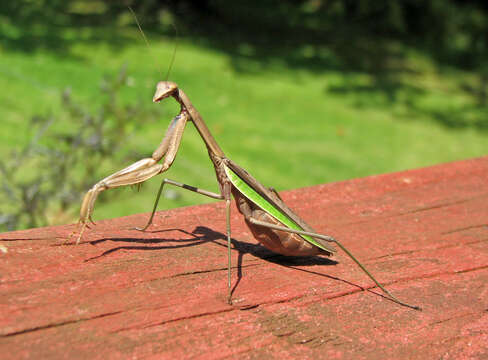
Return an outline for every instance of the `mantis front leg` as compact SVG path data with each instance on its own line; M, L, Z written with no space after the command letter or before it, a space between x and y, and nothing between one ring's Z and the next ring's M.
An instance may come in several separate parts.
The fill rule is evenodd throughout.
M122 186L139 184L165 171L172 165L179 147L185 126L189 118L189 114L185 111L181 111L171 122L161 143L153 153L151 158L142 159L124 169L117 172L103 179L93 186L87 193L84 198L81 206L79 223L81 226L76 242L78 244L87 225L89 220L93 223L91 216L93 212L95 202L99 194L105 190ZM158 163L164 156L164 161L160 164Z

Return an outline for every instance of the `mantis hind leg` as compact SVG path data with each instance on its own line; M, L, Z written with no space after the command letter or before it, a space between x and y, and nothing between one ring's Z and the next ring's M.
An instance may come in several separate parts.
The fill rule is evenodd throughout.
M261 226L292 233L309 236L323 240L328 242L332 242L336 244L358 265L369 278L373 280L376 285L393 301L401 305L417 310L421 310L421 308L417 306L410 305L406 303L399 300L386 289L375 278L350 251L346 248L337 240L332 237L325 235L304 231L296 230L281 226L265 222L260 221L250 217L250 222L256 225Z

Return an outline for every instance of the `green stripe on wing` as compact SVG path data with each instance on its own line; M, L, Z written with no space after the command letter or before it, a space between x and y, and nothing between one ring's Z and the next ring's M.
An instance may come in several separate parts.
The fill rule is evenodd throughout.
M227 176L231 182L241 193L264 211L273 217L287 227L295 230L306 231L289 218L259 194L244 181L228 167L224 165ZM326 248L310 236L302 235L298 235L300 236L310 243L328 252L331 250Z

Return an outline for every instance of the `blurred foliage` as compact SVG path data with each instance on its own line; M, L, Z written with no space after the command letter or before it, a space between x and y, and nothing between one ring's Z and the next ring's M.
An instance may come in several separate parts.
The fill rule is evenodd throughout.
M132 22L126 6L131 6L144 22L144 27L157 31L173 31L171 24L181 27L180 33L210 38L215 43L228 41L227 46L245 42L249 45L246 53L264 57L269 45L294 51L293 45L309 46L310 57L323 57L320 50L326 47L352 68L371 69L377 66L376 62L389 55L384 41L395 39L409 42L416 47L421 47L435 54L438 58L467 68L488 71L486 61L488 49L488 2L481 0L434 0L430 1L414 0L395 1L381 0L254 0L231 2L220 0L128 0L124 2L95 0L19 0L6 2L0 9L2 42L7 46L25 46L24 50L33 49L37 46L60 47L59 38L53 30L69 27L108 27L121 22ZM96 32L91 34L92 40L103 39L103 34ZM237 52L239 46L233 46Z
M100 90L103 101L100 107L94 113L90 113L87 106L75 102L68 88L62 93L61 100L63 111L59 114L37 115L31 118L31 126L34 130L34 135L29 143L19 149L15 149L0 160L0 231L8 231L27 226L35 227L64 221L54 217L71 216L67 213L74 203L78 205L81 197L94 183L103 177L101 169L104 159L114 156L125 143L120 139L126 139L133 128L132 119L141 114L139 124L152 118L144 113L140 104L121 105L118 98L120 89L129 81L124 68L118 75L112 78L105 78L101 84ZM55 126L62 121L64 126Z
M0 8L0 51L19 52L28 56L42 49L65 57L73 56L72 44L102 43L113 48L121 48L141 39L123 28L136 26L127 6L132 6L145 31L152 35L164 34L174 38L174 24L179 36L188 37L196 45L226 53L234 71L240 73L257 72L278 63L282 68L305 69L309 72L333 74L323 86L325 93L340 96L357 95L355 105L373 107L376 98L382 107L405 108L404 118L433 119L449 128L471 128L488 131L488 2L480 0L407 0L399 1L377 0L253 0L232 2L220 0L128 0L124 2L95 0L18 0L4 2ZM63 114L41 114L31 118L31 127L37 133L27 145L4 156L0 161L0 205L0 231L49 224L56 215L63 216L73 203L78 207L80 195L108 172L100 171L104 158L115 153L130 131L130 118L148 119L139 104L121 105L118 90L128 79L123 71L118 78L106 80L102 88L102 105L94 112L86 109L93 107L75 102L69 91L65 91L62 98ZM464 78L462 72L456 72L453 84L444 82L438 87L451 86L461 93L459 102L453 104L442 89L432 101L423 101L426 90L422 82L437 81L425 78L426 72L435 79L436 73L452 69L469 71L469 77ZM420 53L435 61L438 65L424 72ZM215 68L212 76L218 79L220 69ZM340 81L333 81L336 74L342 75ZM416 58L411 62L413 48Z
M477 72L477 81L467 81L461 86L465 92L476 98L477 106L485 107L488 99L488 2L481 0L406 0L400 1L378 0L253 0L232 2L221 0L128 0L124 2L95 0L19 0L7 2L0 9L0 40L3 47L14 50L33 51L39 48L61 51L67 50L69 42L104 41L115 47L122 46L130 41L122 32L111 31L117 24L136 26L126 6L131 6L138 15L146 31L174 35L175 24L179 35L191 37L192 41L229 53L236 71L252 71L256 68L249 65L250 61L259 61L263 66L279 61L289 66L321 71L341 71L346 74L360 72L369 74L373 79L372 85L366 88L353 84L348 88L334 89L343 92L373 91L383 93L393 101L398 99L398 91L407 89L412 96L422 96L421 91L406 80L415 70L408 65L408 54L403 44L421 51L442 65ZM431 114L446 126L474 126L478 128L488 128L486 119L479 118L452 122L442 114ZM476 113L481 110L469 108L468 112Z

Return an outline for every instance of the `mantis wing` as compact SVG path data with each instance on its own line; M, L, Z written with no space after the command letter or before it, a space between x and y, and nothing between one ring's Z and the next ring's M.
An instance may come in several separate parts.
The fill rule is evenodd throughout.
M285 226L291 229L305 231L314 231L307 225L303 226L304 222L285 205L284 203L265 188L253 178L243 169L239 167L238 171L240 170L245 172L246 178L251 180L249 182L257 183L259 186L252 186L235 172L231 170L229 166L225 165L225 171L227 176L231 182L238 190L243 195L264 211L273 217ZM308 242L327 252L331 255L336 251L329 245L319 239L304 235L299 235ZM237 164L231 163L230 166L236 168ZM289 213L293 214L294 219L290 218ZM262 195L257 191L264 192ZM297 224L298 221L301 225ZM257 187L260 189L255 189Z

